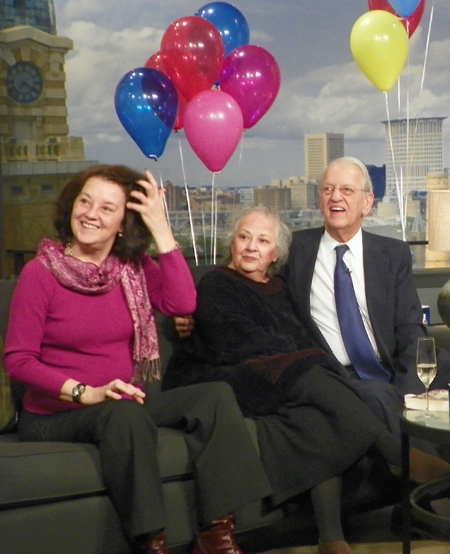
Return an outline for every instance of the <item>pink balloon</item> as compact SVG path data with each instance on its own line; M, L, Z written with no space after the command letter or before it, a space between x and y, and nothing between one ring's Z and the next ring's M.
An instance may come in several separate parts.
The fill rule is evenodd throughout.
M227 93L217 90L207 90L196 95L187 105L184 116L184 128L186 137L190 145L196 154L209 170L216 173L221 171L231 157L239 143L243 133L243 120L242 113L236 101Z
M258 46L247 45L235 49L225 60L219 81L221 90L231 95L237 102L241 108L244 120L244 130L252 127L262 118L272 105L279 91L281 80L279 67L274 57L266 50Z

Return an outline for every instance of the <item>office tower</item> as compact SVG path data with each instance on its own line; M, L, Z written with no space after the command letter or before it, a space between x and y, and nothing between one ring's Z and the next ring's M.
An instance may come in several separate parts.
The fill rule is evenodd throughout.
M2 0L0 3L0 29L5 29L17 26L29 26L53 35L57 34L56 33L55 16L53 0Z
M289 188L291 191L291 209L298 208L304 210L317 208L319 205L318 188L316 183L309 181L303 177L290 177L289 179L277 180L272 180L271 187L282 188Z
M344 135L340 133L326 133L320 134L305 135L305 174L308 180L315 180L319 179L323 171L329 163L333 160L344 156Z
M291 188L284 188L267 187L263 188L254 188L254 203L258 205L264 205L277 210L287 210L291 209Z
M397 202L397 182L399 189L402 185L404 197L414 191L426 191L427 175L431 173L443 173L443 156L442 123L445 117L431 117L429 118L405 119L391 120L390 125L388 121L383 121L385 128L386 174L386 196L385 200L392 203Z
M366 165L369 174L372 182L374 195L376 199L381 199L384 197L386 190L386 166L384 165L380 167L373 165Z

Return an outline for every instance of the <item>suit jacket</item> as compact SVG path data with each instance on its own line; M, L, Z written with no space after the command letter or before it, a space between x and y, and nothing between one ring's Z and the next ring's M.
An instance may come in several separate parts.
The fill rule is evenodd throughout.
M422 323L423 314L420 301L413 280L411 252L407 243L399 240L376 235L362 230L366 294L368 311L377 345L383 364L392 371L392 383L397 386L402 393L422 393L425 389L416 374L416 352L417 338L428 334ZM299 316L303 318L323 348L331 351L325 339L310 315L310 293L315 263L321 238L324 231L324 227L294 232L289 260L281 276L286 280Z

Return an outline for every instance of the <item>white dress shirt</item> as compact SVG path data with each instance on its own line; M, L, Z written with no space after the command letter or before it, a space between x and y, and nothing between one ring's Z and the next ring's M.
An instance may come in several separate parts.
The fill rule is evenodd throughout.
M334 292L334 274L336 262L336 256L335 247L340 244L325 231L321 239L313 275L310 297L311 314L335 356L344 365L352 365L343 342L337 315ZM345 253L343 259L350 272L357 300L365 327L374 350L379 356L368 313L365 290L362 237L361 228L356 235L346 244L349 248Z

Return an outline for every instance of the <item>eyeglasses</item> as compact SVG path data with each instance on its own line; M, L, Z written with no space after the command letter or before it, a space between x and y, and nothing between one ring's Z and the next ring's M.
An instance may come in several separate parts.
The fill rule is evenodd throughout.
M350 186L338 186L338 187L331 185L323 185L321 188L321 192L326 196L330 196L334 193L336 189L344 196L349 197L353 196L355 193L361 191L366 192L365 189L356 189Z

